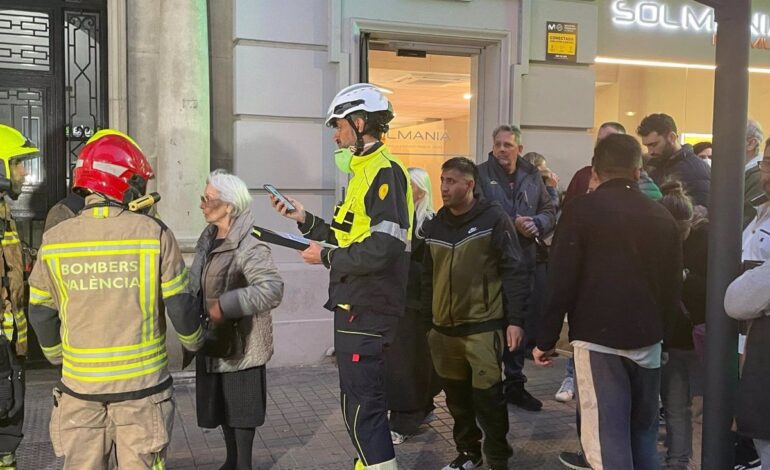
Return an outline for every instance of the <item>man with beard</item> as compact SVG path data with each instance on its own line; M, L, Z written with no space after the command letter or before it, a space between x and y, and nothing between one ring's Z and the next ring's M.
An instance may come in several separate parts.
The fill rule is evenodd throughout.
M642 143L648 150L650 157L649 166L652 167L649 174L658 186L662 185L666 180L673 179L680 180L696 205L707 207L708 203L710 182L710 167L694 153L691 144L681 145L678 140L678 133L676 124L671 116L661 113L650 115L644 118L637 129L637 133L642 139Z

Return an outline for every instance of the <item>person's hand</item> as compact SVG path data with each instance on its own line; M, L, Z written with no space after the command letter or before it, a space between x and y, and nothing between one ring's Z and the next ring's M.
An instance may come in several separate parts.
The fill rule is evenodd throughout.
M299 201L287 196L286 197L295 207L294 211L289 212L285 204L272 195L269 195L271 204L275 210L285 217L296 221L300 223L305 223L306 214L304 207Z
M208 310L208 315L210 319L213 323L222 323L224 320L224 316L220 305L218 300L210 302Z
M556 188L560 180L558 176L555 172L552 171L551 170L545 180L545 185L553 188Z
M510 352L514 351L520 347L523 341L524 335L524 331L521 327L514 325L509 325L506 330L506 335L507 345Z
M552 357L555 352L555 349L551 349L547 351L543 351L536 347L532 351L534 364L541 367L549 367L553 365Z
M322 264L321 255L322 248L317 242L311 241L309 246L305 250L300 253L305 263L310 264Z
M523 216L519 216L514 219L514 224L518 232L522 235L528 238L532 238L536 237L540 233L532 217Z

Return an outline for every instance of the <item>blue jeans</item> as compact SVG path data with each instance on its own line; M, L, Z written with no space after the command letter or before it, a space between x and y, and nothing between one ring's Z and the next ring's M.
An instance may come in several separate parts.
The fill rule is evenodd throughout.
M694 350L668 349L668 362L662 367L661 392L663 406L666 411L666 439L665 443L667 448L666 463L671 464L688 464L692 456L692 415L691 411L693 391L693 381L698 362L698 358Z
M573 378L574 380L575 370L575 365L574 358L570 357L566 365L565 378Z

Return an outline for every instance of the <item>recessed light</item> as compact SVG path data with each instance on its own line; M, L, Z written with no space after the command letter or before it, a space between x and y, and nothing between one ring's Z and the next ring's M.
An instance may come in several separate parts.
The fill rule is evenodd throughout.
M633 117L637 114L636 113L632 111L629 111L624 114L629 117Z
M463 95L463 99L468 100L470 100L471 99L473 95L470 93L466 93Z

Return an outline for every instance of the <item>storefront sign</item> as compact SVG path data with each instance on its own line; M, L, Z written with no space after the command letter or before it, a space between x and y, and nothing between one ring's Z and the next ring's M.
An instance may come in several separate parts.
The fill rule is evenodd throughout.
M577 62L577 31L578 27L577 23L547 22L546 29L546 60L557 62Z
M649 0L640 1L614 0L611 2L612 20L615 25L628 27L635 26L652 30L687 31L697 33L705 33L712 34L716 32L717 26L714 10L708 7L696 4L677 7L669 3ZM770 17L766 13L755 12L752 17L752 36L770 37Z
M597 56L633 60L672 62L687 64L713 64L718 23L714 10L694 0L599 0L599 32L597 44ZM770 67L770 0L752 0L751 48L750 61L752 67Z

